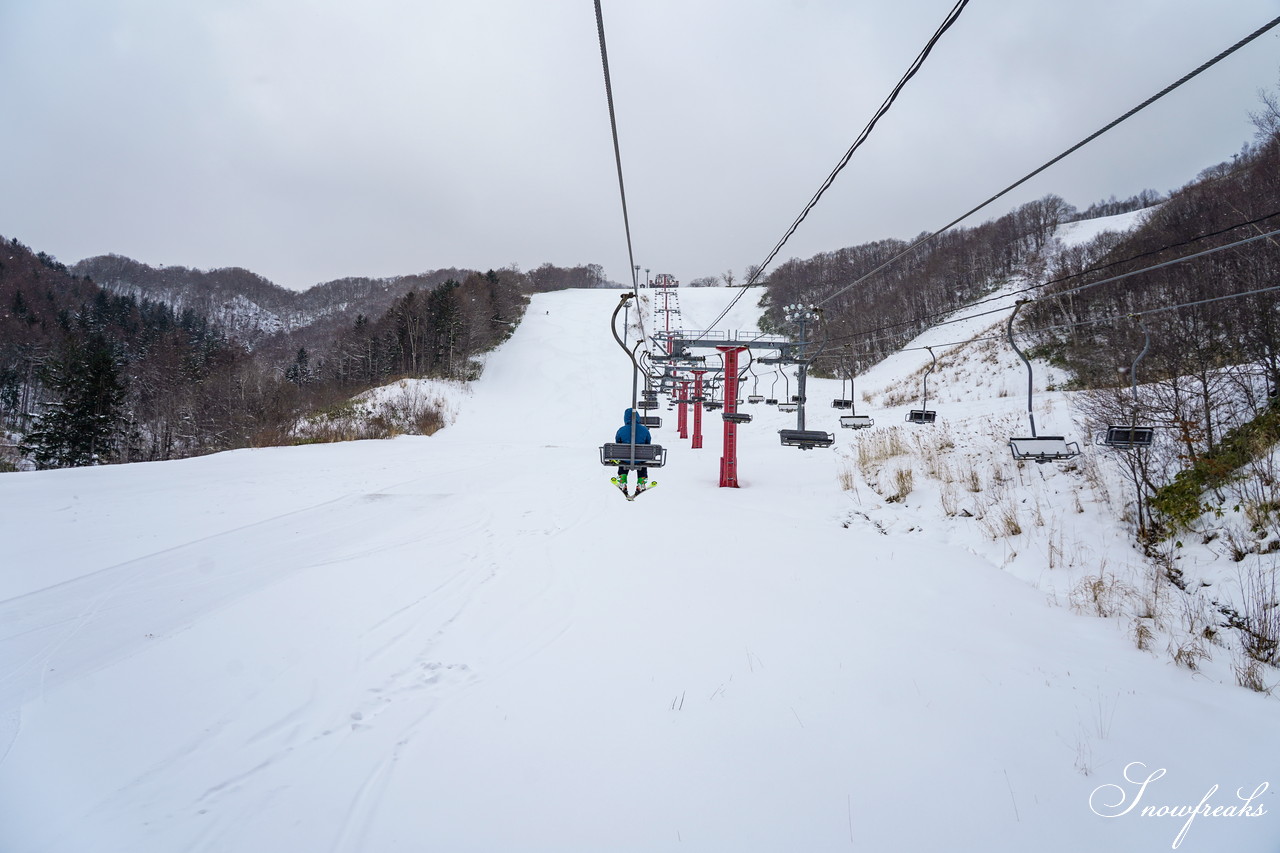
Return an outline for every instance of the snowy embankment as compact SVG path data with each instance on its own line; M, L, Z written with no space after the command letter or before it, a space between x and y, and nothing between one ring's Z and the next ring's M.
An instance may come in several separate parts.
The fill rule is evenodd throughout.
M1113 621L1083 616L1035 586L1069 572L1017 538L985 532L993 491L1021 518L1063 518L1061 541L1091 538L1074 571L1093 572L1122 549L1073 472L1034 467L1009 473L1003 442L1025 414L1013 355L979 345L935 374L939 429L905 433L923 352L903 353L860 381L883 435L900 432L983 489L954 495L973 518L942 513L944 478L918 473L914 491L891 503L876 488L899 453L857 465L857 448L873 437L842 434L833 452L780 448L775 431L794 421L761 405L739 433L740 489L717 489L720 419L707 416L703 450L676 436L674 411L654 437L671 451L657 490L627 504L608 483L595 449L615 431L630 397L630 367L606 326L617 292L574 291L536 295L516 335L495 353L452 425L429 437L245 451L174 462L0 476L6 570L0 577L0 848L8 853L328 850L696 850L1049 851L1169 849L1187 818L1140 816L1140 809L1196 805L1231 806L1274 776L1280 741L1274 700L1191 673L1139 648ZM1271 787L1249 805L1259 816L1197 817L1181 842L1181 851L1272 851L1280 828ZM713 289L680 292L686 327L715 316L733 294ZM840 383L814 381L809 426L837 431L835 410L821 408ZM1037 421L1067 430L1070 411L1056 394L1037 399ZM742 304L722 328L749 328L756 310ZM1131 812L1137 784L1160 769Z

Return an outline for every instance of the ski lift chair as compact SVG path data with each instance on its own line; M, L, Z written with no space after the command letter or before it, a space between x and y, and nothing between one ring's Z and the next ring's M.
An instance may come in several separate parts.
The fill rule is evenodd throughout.
M839 409L848 408L849 414L840 416L839 420L841 428L858 429L871 428L874 424L874 420L869 416L857 414L854 399L856 394L852 374L845 370L849 377L850 391L848 398L840 398L833 401L833 407ZM844 386L843 377L841 391L843 396ZM848 403L847 407L842 405Z
M818 430L783 429L778 431L782 446L797 447L803 450L829 447L834 444L835 438L833 434Z
M920 409L914 409L909 411L906 418L906 422L917 424L932 424L936 422L937 411L927 409L927 381L930 374L936 367L936 356L933 352L931 347L925 347L932 359L932 363L923 376L922 385L922 403Z
M600 448L600 463L607 466L635 468L644 467L662 467L666 460L666 451L661 445L651 444L607 443Z
M763 400L764 404L771 406L779 406L779 400L776 396L776 385L778 378L778 376L776 372L771 386L770 395Z
M1078 456L1081 452L1078 443L1067 441L1064 436L1041 436L1037 434L1032 407L1033 387L1033 374L1032 365L1025 355L1017 346L1012 333L1014 319L1024 300L1019 300L1010 315L1007 328L1008 338L1012 347L1027 366L1028 376L1028 414L1031 431L1030 437L1010 437L1008 444L1014 459L1021 461L1033 461L1041 464L1049 462L1066 461Z
M1139 405L1139 398L1137 388L1137 371L1138 365L1148 352L1150 344L1150 334L1141 315L1136 315L1144 335L1144 347L1133 362L1130 373L1134 403L1134 420L1128 425L1110 425L1100 443L1106 446L1118 449L1128 449L1150 447L1154 439L1154 427L1137 425L1137 420Z
M1106 446L1118 449L1128 449L1146 447L1150 447L1154 439L1154 428L1146 426L1121 425L1110 425L1100 443Z
M666 451L660 444L634 444L635 432L633 428L630 442L609 442L599 448L600 464L615 467L664 467L666 459ZM636 400L638 393L638 380L642 370L635 354L641 344L640 340L630 349L617 330L617 318L633 294L627 293L622 295L611 317L610 324L614 339L627 355L632 367L632 381L631 396L634 409L657 408L657 399ZM641 420L637 419L630 422L637 427ZM646 398L652 389L646 388Z
M1037 436L1009 439L1009 445L1014 459L1022 461L1032 461L1043 464L1043 463L1068 460L1080 455L1080 448L1076 442L1069 442L1062 436Z
M758 393L759 376L755 374L753 369L752 371L753 381L752 390L746 399L748 404L755 405L764 402L766 398ZM748 370L752 366L748 364Z
M851 410L853 407L853 399L844 396L844 390L848 372L844 356L841 359L841 397L832 400L832 408L840 410ZM846 351L849 346L846 345Z
M750 423L754 417L748 413L732 412L734 413L722 412L721 417L723 421L741 424Z
M640 416L639 420L639 424L651 429L662 428L662 420L661 416Z
M784 372L782 374L785 385L785 394L786 400L780 400L775 403L779 411L787 413L793 413L797 411L799 407L797 395L791 395L789 391L789 379Z

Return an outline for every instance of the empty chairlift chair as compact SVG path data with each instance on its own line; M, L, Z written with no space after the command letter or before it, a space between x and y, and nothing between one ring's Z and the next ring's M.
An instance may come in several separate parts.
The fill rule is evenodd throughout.
M789 380L784 371L783 376L786 395L786 400L776 404L779 411L789 413L793 413L797 411L799 407L798 397L789 394Z
M848 398L839 398L833 401L833 408L849 410L849 414L840 416L839 420L841 428L858 429L868 428L874 426L874 420L869 416L857 414L854 405L854 398L856 391L851 373L846 370L850 387L850 394ZM844 378L842 378L842 395L844 388Z
M829 447L833 445L835 440L835 435L824 431L804 428L803 401L799 395L790 396L791 403L781 403L777 406L780 411L793 412L799 410L797 429L784 429L778 431L782 446L795 447L804 450Z
M1010 437L1009 446L1014 458L1021 461L1033 461L1039 463L1070 460L1080 454L1079 445L1075 442L1068 442L1064 436L1042 436L1037 434L1032 406L1033 392L1033 373L1031 363L1015 343L1012 332L1014 319L1023 301L1019 300L1010 316L1007 327L1010 344L1026 365L1028 373L1028 415L1030 423L1031 435L1027 437Z
M833 444L835 439L833 434L818 430L783 429L778 431L783 446L797 447L804 450L829 447Z
M1133 363L1130 371L1134 408L1133 421L1129 424L1108 426L1106 433L1099 443L1117 449L1132 449L1150 447L1154 439L1154 426L1138 425L1139 398L1137 387L1137 369L1140 362L1149 350L1150 335L1140 314L1136 316L1144 334L1144 347Z
M929 374L936 368L936 356L930 347L925 347L931 356L932 362L930 366L923 376L922 387L922 403L920 409L910 410L906 418L907 422L918 424L933 424L936 420L937 411L927 409L927 382Z

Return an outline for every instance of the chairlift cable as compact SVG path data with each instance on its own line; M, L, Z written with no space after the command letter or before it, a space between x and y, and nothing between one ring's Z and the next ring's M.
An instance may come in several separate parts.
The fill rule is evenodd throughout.
M1280 209L1249 221L1237 223L1218 230L1144 252L1119 260L1113 261L1043 282L989 297L970 303L958 309L950 309L925 314L914 319L863 330L831 339L837 341L858 338L895 328L920 323L931 318L951 314L991 302L1016 296L1116 266L1124 264L1226 233L1239 228L1256 225L1267 220L1280 216ZM934 327L983 316L996 310L934 323ZM880 338L876 340L886 340L889 338Z
M1094 282L1090 282L1073 288L1053 293L1043 294L1032 301L1038 302L1077 293L1086 289L1110 283L1140 274L1185 262L1219 252L1280 235L1280 228L1223 245L1150 266L1124 273ZM1007 306L939 322L933 325L934 328L966 320L974 319L1008 310ZM1006 298L1026 292L1032 288L989 298L983 302ZM1078 273L1036 286L1040 287L1083 274ZM867 342L873 342L893 340L888 336L869 339ZM842 336L833 340L842 340L852 337L861 337L861 335ZM1156 310L1172 310L1166 308ZM1221 298L1235 298L1230 296ZM1187 303L1190 305L1199 303Z
M926 243L931 241L956 225L1028 181L1082 147L1120 124L1280 24L1280 17L1276 17L1163 89L999 192L937 230L913 243L904 250L844 287L829 295L816 305L820 306L851 289Z
M747 282L739 286L741 290L707 329L713 328L727 315L773 260L851 159L852 155L863 145L880 119L887 113L904 87L918 72L940 38L956 21L970 0L958 0L918 55L844 155L762 263L753 270Z
M1270 292L1280 291L1280 284L1253 290L1214 297L1168 306L1137 309L1120 314L1083 320L1072 323L1057 324L1026 330L1023 334L1031 334L1075 328L1102 323L1115 323L1131 316L1140 316L1167 312L1200 305L1257 295ZM927 346L904 347L896 352L903 352L961 346L974 342L990 340L1004 340L1004 335L982 335L959 341L932 344Z
M620 194L629 261L629 269L632 279L633 291L637 299L637 311L639 303L637 273L634 258L626 197L615 110L607 52L601 4L601 0L595 0L594 4L605 87Z

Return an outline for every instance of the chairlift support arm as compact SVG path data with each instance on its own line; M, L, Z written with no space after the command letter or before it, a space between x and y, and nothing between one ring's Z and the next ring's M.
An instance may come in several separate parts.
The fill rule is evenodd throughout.
M1014 308L1009 317L1007 324L1007 336L1011 346L1027 367L1028 404L1027 408L1031 431L1031 436L1034 440L1037 436L1032 405L1033 395L1033 369L1029 360L1022 350L1018 348L1013 335L1013 327L1016 316L1025 300L1018 300L1015 304Z

